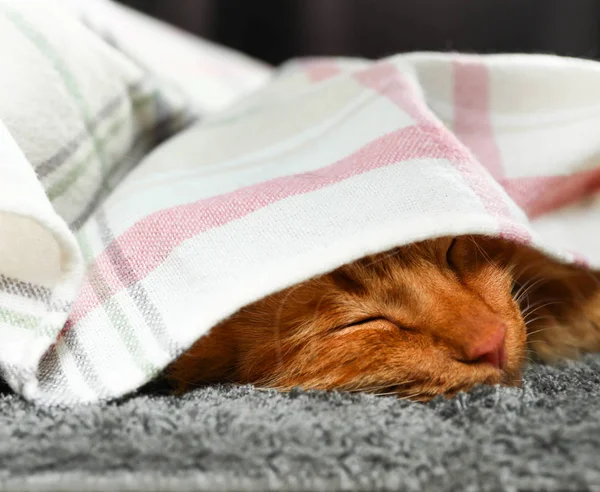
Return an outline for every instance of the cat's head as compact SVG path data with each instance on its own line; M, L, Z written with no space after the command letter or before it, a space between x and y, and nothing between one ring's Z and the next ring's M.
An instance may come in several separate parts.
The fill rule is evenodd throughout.
M526 329L519 307L512 297L512 275L493 255L493 240L469 237L430 240L365 258L266 298L241 310L220 327L235 337L238 354L234 380L285 389L294 387L369 391L381 394L392 393L423 401L441 393L450 395L480 383L513 385L520 382L526 347Z

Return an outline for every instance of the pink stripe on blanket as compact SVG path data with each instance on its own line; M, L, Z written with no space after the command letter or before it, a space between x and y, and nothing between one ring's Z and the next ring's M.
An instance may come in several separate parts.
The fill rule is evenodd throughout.
M437 141L438 128L410 126L387 134L364 146L354 153L320 170L283 177L243 188L236 191L157 212L141 220L116 239L119 248L134 272L124 283L116 274L106 250L99 255L89 269L68 321L68 326L72 326L116 293L140 281L163 263L173 250L187 240L206 231L242 218L256 211L290 197L317 191L358 175L383 167L414 159L442 159L452 155L455 160L459 158L453 145ZM94 276L101 276L106 287L99 294L92 284Z
M600 168L595 168L577 173L572 175L523 177L500 180L501 183L512 198L527 214L531 219L540 216L576 202L588 195L600 191Z
M422 103L422 98L413 85L395 66L387 62L374 64L367 69L356 72L353 76L363 85L374 90L388 99L395 104L410 116L418 125L435 126L439 126L438 121L426 105ZM463 151L462 154L466 155Z
M387 63L380 63L355 74L356 79L361 83L387 97L407 113L418 123L418 127L424 134L428 134L432 143L443 148L444 155L461 174L463 178L480 199L489 213L498 219L502 237L527 244L531 238L529 233L523 225L516 223L507 203L508 197L503 196L500 187L496 185L478 162L474 162L468 151L448 129L439 122L415 87L394 65Z
M500 150L495 140L490 114L490 96L491 90L488 69L481 60L460 57L453 61L454 91L454 131L456 135L473 153L484 167L497 179L504 175Z

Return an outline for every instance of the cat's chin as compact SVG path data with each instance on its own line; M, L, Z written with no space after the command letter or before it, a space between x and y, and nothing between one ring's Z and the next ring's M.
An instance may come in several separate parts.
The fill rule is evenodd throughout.
M443 384L438 387L432 387L430 382L423 381L422 385L419 384L396 395L403 399L408 399L420 402L426 402L438 397L451 398L455 397L458 393L466 393L479 386L493 386L520 387L522 384L523 367L509 367L503 370L482 367L477 369L473 369L470 374L464 374L462 381L458 374L456 378L459 382L447 385Z

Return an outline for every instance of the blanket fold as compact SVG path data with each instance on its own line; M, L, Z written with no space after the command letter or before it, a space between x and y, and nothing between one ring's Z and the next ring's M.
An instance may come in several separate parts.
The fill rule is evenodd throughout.
M85 113L86 108L110 108L110 98L95 98L103 79L69 72L69 53L56 52L50 67L59 77L47 96L57 97L77 85L75 101L66 97L64 111L80 115L87 145L72 145L71 158L51 179L38 172L41 152L32 137L23 138L27 124L11 125L0 102L0 119L9 129L0 131L0 260L0 337L15 342L0 348L0 369L13 388L28 399L44 404L72 405L119 397L149 381L214 325L251 301L366 255L428 238L446 235L481 234L503 237L541 250L554 260L599 268L600 240L595 232L600 211L599 139L600 99L596 92L600 69L597 63L547 56L468 56L457 54L413 53L376 61L341 59L298 60L287 64L267 84L181 132L188 99L184 83L178 90L164 89L159 80L139 85L149 69L128 56L103 41L107 35L89 42L98 49L95 60L116 72L124 99L120 119L105 127ZM31 41L45 36L46 44L64 43L62 36L24 10L17 14L31 24L24 36ZM142 158L157 142L150 139L133 158L128 158L138 134L154 134L165 121L174 137ZM269 75L265 68L249 69L245 60L243 69L253 74L244 91ZM80 222L71 222L84 208L90 211ZM15 29L14 14L3 17ZM142 88L132 100L131 86Z
M75 237L61 217L55 212L31 166L3 124L0 122L0 340L0 359L8 382L18 391L24 392L26 380L35 382L40 359L56 340L66 320L84 272L84 265Z

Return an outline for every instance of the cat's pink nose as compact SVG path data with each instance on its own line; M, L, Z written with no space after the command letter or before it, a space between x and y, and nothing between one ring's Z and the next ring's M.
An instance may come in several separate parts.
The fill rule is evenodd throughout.
M478 362L487 363L498 369L504 369L506 365L505 336L505 325L499 324L497 328L493 330L491 334L487 336L485 340L481 341L476 341L467 351L468 360L472 362Z

